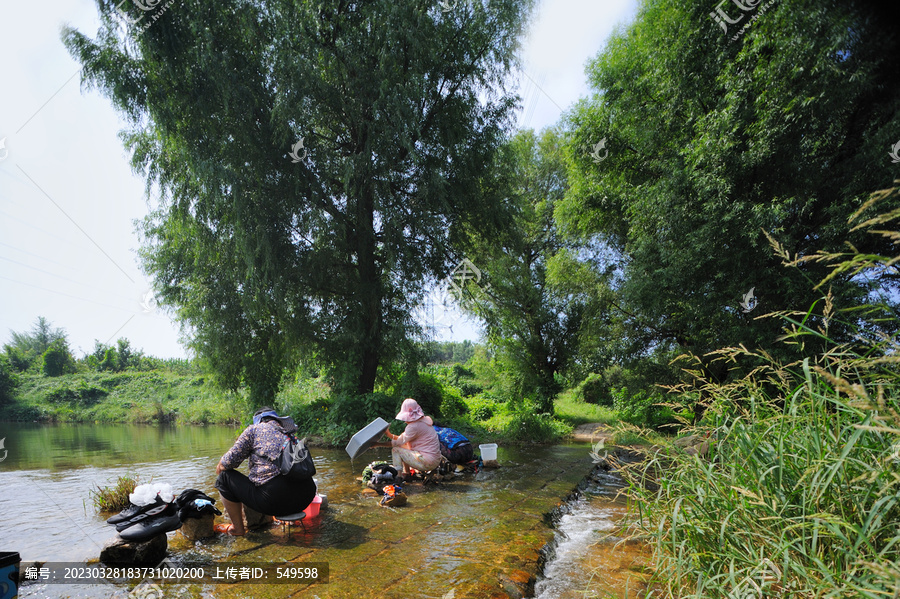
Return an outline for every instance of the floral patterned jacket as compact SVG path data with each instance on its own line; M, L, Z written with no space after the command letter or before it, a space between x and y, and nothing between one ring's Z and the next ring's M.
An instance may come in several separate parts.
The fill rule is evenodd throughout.
M280 468L278 462L280 458L283 444L286 438L280 423L276 421L269 421L248 426L238 438L230 450L222 457L221 462L225 469L233 469L238 467L248 456L250 468L248 477L255 485L259 486L280 475Z

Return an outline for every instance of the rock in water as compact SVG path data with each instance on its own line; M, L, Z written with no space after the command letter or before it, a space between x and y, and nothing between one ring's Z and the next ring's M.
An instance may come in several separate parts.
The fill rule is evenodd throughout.
M109 540L101 551L100 561L106 564L115 565L155 566L166 557L167 547L167 539L166 534L160 534L146 541L138 542L129 542L117 536Z
M204 514L199 518L189 518L185 519L180 530L183 535L189 540L194 541L211 537L215 535L214 526L214 514Z
M245 505L243 506L247 529L255 529L264 527L272 523L273 520L271 515L266 515L259 513Z

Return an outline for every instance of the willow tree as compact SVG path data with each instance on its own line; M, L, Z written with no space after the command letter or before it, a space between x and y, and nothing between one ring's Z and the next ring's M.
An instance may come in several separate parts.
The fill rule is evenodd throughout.
M499 234L473 235L467 254L475 264L483 268L484 281L466 280L462 296L462 307L483 321L488 342L504 360L515 381L518 395L532 397L539 411L552 413L554 398L561 388L556 377L571 367L580 346L584 302L575 300L568 291L552 284L548 278L548 264L559 253L576 249L559 234L554 218L555 205L564 197L567 186L560 136L556 130L549 129L537 134L530 130L521 131L511 138L498 158L498 185L505 189L512 215L509 225Z
M498 222L498 201L481 179L508 125L515 100L504 87L529 8L528 0L491 0L489 4L383 0L318 2L291 0L182 0L134 5L97 0L102 25L94 39L69 28L62 33L67 48L83 65L83 84L99 88L130 122L122 139L133 154L132 164L161 202L144 224L143 265L154 278L161 301L175 308L194 344L231 387L246 381L259 402L272 398L284 368L306 352L330 367L342 389L360 393L372 391L379 365L390 359L417 327L409 315L429 282L444 277L451 266L449 250L461 229Z
M791 351L777 341L783 322L755 317L771 310L805 311L828 290L812 290L827 270L809 262L799 269L786 269L769 242L774 238L791 257L841 249L847 234L847 219L874 190L888 187L899 171L888 153L900 134L900 37L896 29L898 5L857 0L797 0L790 2L719 3L724 19L712 0L644 0L634 23L614 36L587 68L594 94L570 111L569 193L556 212L567 232L607 246L617 258L596 266L599 273L612 264L616 306L633 339L642 341L634 354L675 351L701 355L731 344ZM838 309L878 300L896 304L896 279L888 272L878 280L847 276L833 279L833 301ZM890 241L859 232L850 239L860 251L882 253ZM841 331L841 319L833 320L829 334L848 340L854 323ZM727 373L706 360L706 376L721 377Z

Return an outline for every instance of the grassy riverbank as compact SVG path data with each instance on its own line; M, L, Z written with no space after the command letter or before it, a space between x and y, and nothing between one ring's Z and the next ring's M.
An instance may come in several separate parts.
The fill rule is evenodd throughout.
M584 402L574 390L563 391L557 399L555 415L537 414L529 400L506 402L484 381L487 390L466 397L443 376L453 368L445 366L431 369L438 374L424 374L416 381L416 389L394 387L366 397L364 401L333 396L330 387L320 378L299 379L285 386L276 399L275 406L281 412L293 416L301 430L326 445L342 446L354 432L376 417L389 419L396 413L404 396L415 395L439 423L453 427L479 442L493 441L518 444L558 442L570 434L574 426L586 422L615 423L618 419L614 409ZM76 373L53 377L20 373L17 394L3 407L3 420L49 422L178 424L182 425L223 424L246 424L252 411L245 392L232 393L221 390L209 377L195 374L182 374L166 370L111 373Z
M641 531L654 539L658 582L667 587L667 597L863 597L873 599L900 595L900 420L900 376L893 365L897 359L880 353L861 355L842 347L794 364L781 365L741 350L728 353L730 359L754 357L764 363L751 376L727 385L706 384L710 407L700 426L691 431L711 440L710 455L698 457L676 450L663 452L632 472L632 497L639 502ZM658 485L645 485L647 478L655 479Z
M150 372L129 371L117 373L78 373L54 377L31 374L21 374L17 396L3 408L4 420L52 422L145 423L168 424L235 424L241 421L245 403L241 395L223 392L204 376L179 374L164 370L155 370Z
M856 381L817 364L804 363L777 373L786 376L783 397L772 397L748 385L743 405L732 402L726 388L717 393L710 420L718 423L695 431L716 440L711 461L683 454L655 458L648 466L663 468L658 493L636 486L636 496L642 503L644 531L655 538L659 580L667 582L670 597L896 597L900 590L900 446L900 397L895 384Z
M900 597L900 379L897 336L900 321L894 312L880 307L837 309L831 292L824 292L831 276L818 285L825 296L803 313L786 312L767 315L784 321L783 342L793 345L802 357L790 362L779 361L766 351L734 346L708 355L729 365L753 364L747 375L728 382L716 382L696 371L696 379L682 389L695 397L702 418L692 432L708 440L708 452L661 451L639 468L625 471L632 480L631 495L638 503L638 523L655 544L656 580L671 598L735 597L868 598ZM846 271L873 278L893 269L898 258L856 254L824 254L793 258L775 246L790 267L813 260L834 263L834 273ZM900 232L882 230L899 216L895 210L860 224L898 241ZM855 333L841 342L833 340L831 327L844 327Z

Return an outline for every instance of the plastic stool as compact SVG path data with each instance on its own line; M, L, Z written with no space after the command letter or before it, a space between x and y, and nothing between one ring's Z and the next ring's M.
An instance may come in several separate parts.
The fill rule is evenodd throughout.
M303 520L306 516L306 512L299 512L299 513L282 516L274 516L274 518L282 523L282 530L286 525L288 528L288 534L291 534L291 526L296 526L298 522L305 531L305 525L303 524Z

